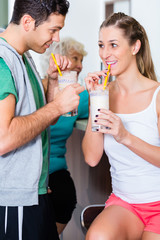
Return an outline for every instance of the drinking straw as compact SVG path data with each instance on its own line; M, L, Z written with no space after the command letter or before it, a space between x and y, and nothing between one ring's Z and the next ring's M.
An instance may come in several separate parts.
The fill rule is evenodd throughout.
M105 78L103 89L104 91L105 89L106 88L109 75L110 67L110 63L108 66L107 76Z
M62 74L60 70L55 57L53 53L51 53L51 55L56 65L60 76L62 76Z

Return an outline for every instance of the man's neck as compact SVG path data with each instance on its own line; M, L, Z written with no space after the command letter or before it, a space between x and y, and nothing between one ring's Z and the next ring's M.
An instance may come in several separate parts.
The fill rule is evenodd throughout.
M22 31L21 32L21 27L20 25L12 24L12 23L8 25L8 26L3 33L0 33L0 37L4 38L7 42L10 45L21 55L28 50L26 45L25 42L25 36L24 38Z

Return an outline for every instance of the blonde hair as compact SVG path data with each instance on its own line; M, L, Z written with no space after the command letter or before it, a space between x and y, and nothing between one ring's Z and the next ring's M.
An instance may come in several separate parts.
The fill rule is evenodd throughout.
M125 13L118 12L120 13L114 13L101 24L100 29L106 27L110 26L114 26L118 28L123 30L124 35L128 40L130 46L134 44L139 39L141 43L141 47L139 51L136 55L136 59L138 68L141 74L150 79L157 81L157 77L156 76L152 59L151 54L148 38L145 30L134 18L124 14Z
M40 66L41 64L41 69L45 78L46 74L46 73L49 66L49 61L52 51L55 54L59 54L64 56L68 56L72 54L74 52L76 52L82 55L83 57L87 55L87 53L84 48L84 45L81 43L70 37L62 38L60 42L55 42L51 45L49 49L47 49L45 53L40 56L42 56L41 59Z

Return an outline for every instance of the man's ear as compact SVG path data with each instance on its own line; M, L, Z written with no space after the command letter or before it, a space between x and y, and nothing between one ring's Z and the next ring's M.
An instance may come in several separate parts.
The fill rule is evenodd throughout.
M35 21L30 15L26 14L22 17L22 24L25 31L27 32L35 28Z
M133 44L132 54L135 55L138 53L141 47L141 41L138 39L134 45Z

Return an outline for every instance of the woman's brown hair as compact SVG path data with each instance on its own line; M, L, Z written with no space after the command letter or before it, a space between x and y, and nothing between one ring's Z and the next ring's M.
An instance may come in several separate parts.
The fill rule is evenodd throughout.
M139 51L136 56L137 65L139 70L141 74L150 79L157 81L157 77L156 76L152 59L151 54L148 38L145 30L134 18L124 14L125 13L118 12L120 13L114 13L103 22L100 27L100 30L105 27L114 26L118 28L123 30L124 35L128 40L130 46L132 46L138 40L140 40L141 44L140 50Z

